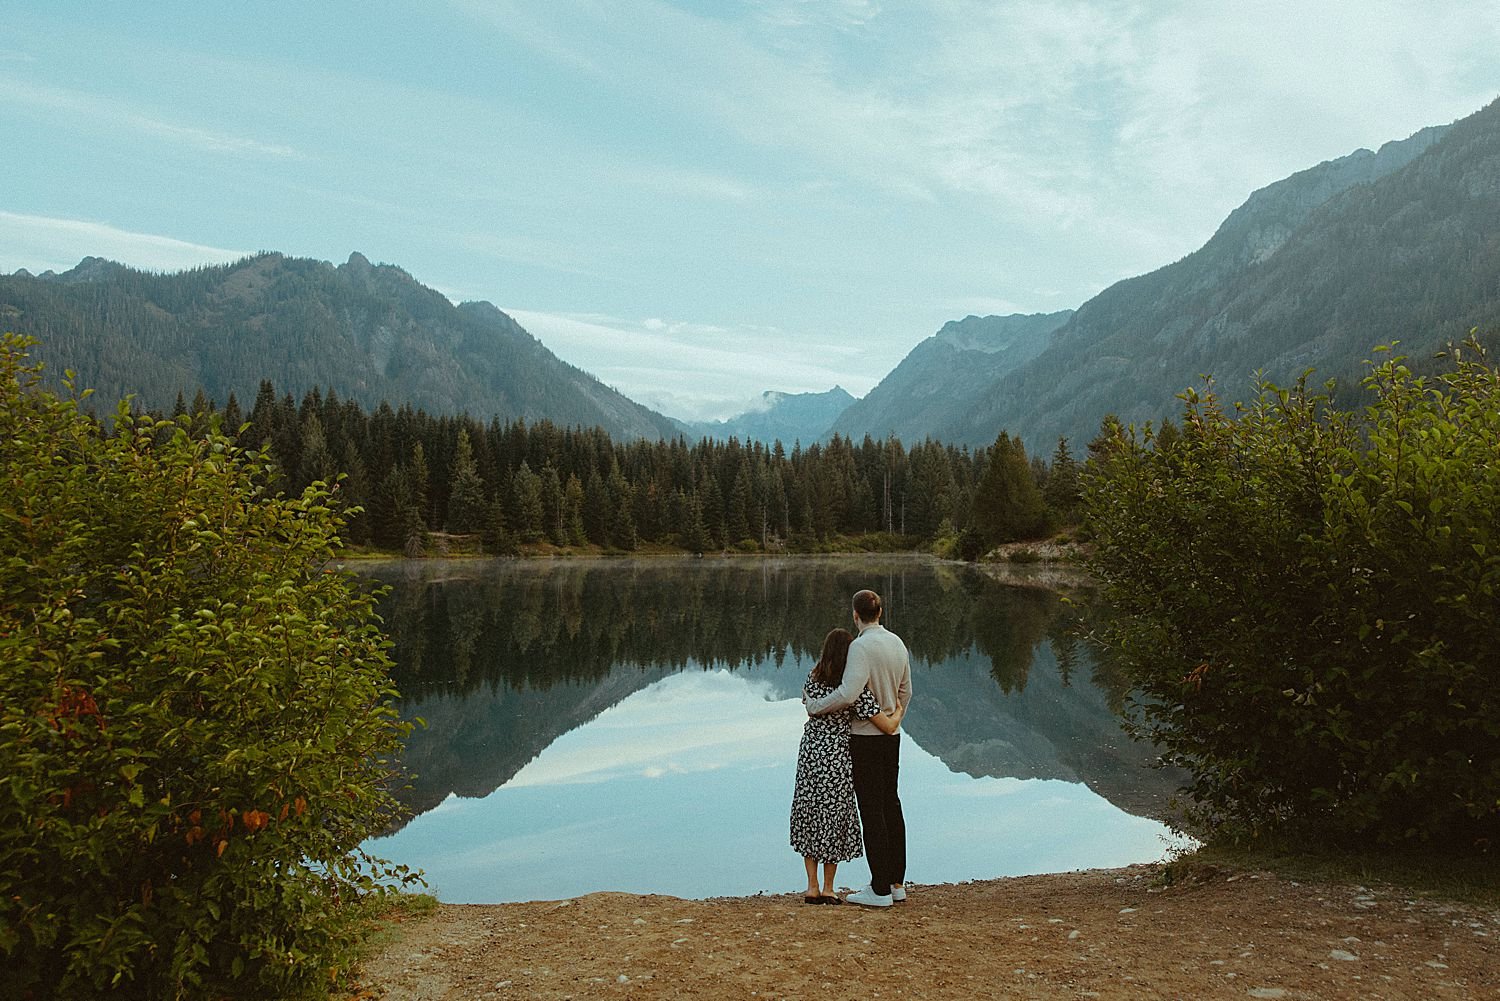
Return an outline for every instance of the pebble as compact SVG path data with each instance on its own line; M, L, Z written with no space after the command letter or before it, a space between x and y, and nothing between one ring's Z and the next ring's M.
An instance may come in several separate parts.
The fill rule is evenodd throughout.
M1359 956L1344 950L1338 949L1334 949L1329 952L1329 958L1336 960L1350 962L1359 960Z
M1248 996L1260 999L1274 999L1285 998L1287 994L1286 990L1281 988L1271 988L1259 987L1248 990Z

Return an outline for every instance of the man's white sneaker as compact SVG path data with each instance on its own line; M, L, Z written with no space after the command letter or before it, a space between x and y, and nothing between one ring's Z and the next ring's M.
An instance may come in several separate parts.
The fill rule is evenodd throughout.
M892 898L894 902L904 902L907 898L905 887L893 885L892 890Z
M865 887L850 894L845 898L846 902L869 907L889 907L894 903L892 894L881 895L874 893L871 886L867 885Z

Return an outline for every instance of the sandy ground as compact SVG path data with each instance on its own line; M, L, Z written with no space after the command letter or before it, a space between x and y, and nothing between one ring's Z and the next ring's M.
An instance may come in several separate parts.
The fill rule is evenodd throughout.
M886 910L803 905L800 894L699 900L603 893L562 901L498 905L442 905L431 915L401 923L363 970L364 997L401 1001L485 998L779 999L906 998L1099 998L1500 999L1500 908L1420 899L1391 887L1300 883L1268 874L1196 866L1168 885L1159 865L911 888L909 900Z

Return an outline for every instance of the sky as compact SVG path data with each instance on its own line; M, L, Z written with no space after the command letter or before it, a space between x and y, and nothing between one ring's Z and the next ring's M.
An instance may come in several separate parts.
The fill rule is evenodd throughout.
M0 20L0 272L65 270L91 254L159 272L233 260L261 249L340 263L356 250L458 300L485 299L506 310L555 353L637 400L678 419L719 419L748 409L763 391L865 393L943 323L963 316L1072 309L1115 281L1161 267L1198 248L1253 190L1314 164L1467 116L1500 95L1500 6L1491 1L1293 0L1289 2L849 0L475 0L102 4L62 0L11 0Z

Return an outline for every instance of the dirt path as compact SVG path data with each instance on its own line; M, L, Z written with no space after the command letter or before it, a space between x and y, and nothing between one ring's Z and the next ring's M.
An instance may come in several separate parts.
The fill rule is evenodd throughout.
M698 900L602 893L565 901L475 906L448 905L403 925L364 970L370 995L394 1001L483 998L784 999L952 998L1093 998L1500 999L1500 906L1480 907L1417 899L1393 888L1302 884L1270 875L1198 868L1188 881L1163 886L1160 867L1138 867L913 888L909 900L888 910L803 905L798 895Z

